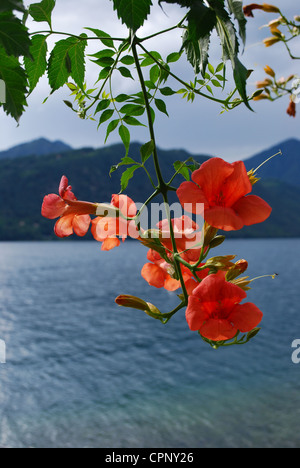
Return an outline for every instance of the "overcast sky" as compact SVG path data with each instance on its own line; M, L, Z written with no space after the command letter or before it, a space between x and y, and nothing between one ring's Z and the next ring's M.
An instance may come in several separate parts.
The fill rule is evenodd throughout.
M292 137L300 138L300 105L298 116L294 119L287 116L288 97L273 103L263 101L254 104L255 114L242 106L220 116L221 106L202 98L196 98L193 104L183 102L179 95L167 99L169 118L161 114L156 121L157 143L163 149L182 148L196 154L203 153L222 157L229 161L243 159ZM33 94L28 100L29 106L21 120L19 128L0 108L0 150L5 150L12 146L41 137L45 137L51 140L62 140L75 148L86 146L100 147L104 144L105 126L98 131L96 123L81 120L65 106L62 99L70 99L68 90L64 88L49 98L46 104L41 103L49 94L49 86L45 76L40 82ZM84 32L84 27L92 27L104 30L114 36L126 36L127 32L116 17L111 0L57 0L53 16L53 30L79 34ZM257 11L254 19L249 19L247 45L241 60L247 67L255 70L248 83L248 90L251 94L255 89L255 82L265 77L264 68L267 64L277 70L279 76L287 76L293 73L300 73L300 62L290 60L282 44L266 49L261 43L262 39L270 35L268 29L258 29L263 25L276 18L275 14L267 14ZM164 4L164 13L157 4L157 0L153 0L154 4L150 18L146 25L138 34L142 37L177 24L185 12L177 6ZM164 58L171 52L179 50L181 43L181 31L177 31L151 41L146 46L151 50L158 50ZM299 0L274 0L276 4L290 17L300 13ZM175 67L175 71L186 80L193 80L193 70L184 58ZM100 69L92 64L87 63L87 83L92 88ZM119 78L115 85L118 91L133 91L136 85L132 81ZM221 60L219 43L216 37L210 57L211 62L215 67ZM145 130L131 127L133 140L144 142L148 141L149 137ZM47 25L43 23L29 23L31 32L47 29ZM300 55L300 40L295 40L293 47L294 53ZM108 140L108 144L119 141L117 133ZM95 51L95 41L92 42L91 54ZM54 40L63 38L58 36Z

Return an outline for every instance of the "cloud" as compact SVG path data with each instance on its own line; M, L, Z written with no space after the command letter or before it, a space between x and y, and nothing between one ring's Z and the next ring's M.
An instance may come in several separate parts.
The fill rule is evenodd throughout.
M199 97L193 104L184 102L179 95L167 99L170 119L157 112L156 127L158 145L164 148L183 148L194 153L214 154L231 160L252 155L253 153L287 138L299 136L299 120L290 118L284 113L289 101L282 100L277 103L261 102L255 104L255 113L251 113L244 105L220 116L221 106ZM98 147L102 146L105 138L105 127L97 132L97 123L82 121L63 104L63 99L69 99L68 90L62 89L49 98L46 104L42 105L44 98L48 96L50 91L47 79L43 78L35 91L28 101L29 105L19 127L0 110L0 150L43 136L52 139L60 139L75 147L89 146ZM101 29L117 37L126 37L127 29L118 21L111 0L58 0L53 15L53 28L57 31L67 31L74 34L81 34L87 26ZM249 81L249 92L255 91L255 82L265 76L263 69L267 64L286 76L299 70L299 63L290 60L281 44L267 50L261 43L262 39L268 35L268 30L258 28L277 16L258 12L255 19L248 20L248 37L246 49L241 59L249 69L255 70ZM155 1L149 21L138 33L141 38L177 24L186 12L177 6L165 4L163 11ZM181 32L176 30L165 36L159 36L146 43L150 50L159 50L164 57L181 47ZM175 72L185 80L193 81L194 77L192 68L184 58L174 66ZM131 80L125 81L118 76L114 81L115 92L133 92L137 85ZM213 41L210 60L215 67L221 61L219 41L216 36ZM100 70L96 66L88 62L87 67L88 86L92 88ZM279 0L275 3L282 8L291 17L296 13L294 0ZM144 128L131 128L133 140L145 141L150 138ZM47 24L29 22L31 31L43 30ZM96 52L100 45L94 40L89 47L90 54ZM228 92L233 86L228 64ZM64 36L54 36L50 39L52 44ZM118 135L114 135L108 142L119 141ZM180 85L174 83L174 89L180 89Z

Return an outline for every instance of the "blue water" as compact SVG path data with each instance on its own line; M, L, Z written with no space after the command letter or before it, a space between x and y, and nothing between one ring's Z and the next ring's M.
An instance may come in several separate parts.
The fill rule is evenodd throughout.
M5 340L7 348L7 363L0 365L0 447L114 447L179 448L210 447L300 447L300 365L293 364L291 343L300 337L299 278L300 240L241 240L229 241L216 250L216 254L235 254L250 261L250 276L278 272L277 280L268 279L257 280L248 298L264 311L263 330L254 341L245 346L214 350L188 329L182 310L165 326L138 311L119 308L113 300L119 293L132 293L153 302L166 312L176 305L176 295L150 288L139 275L146 260L146 248L130 242L108 253L100 252L99 244L92 242L0 243L0 339Z

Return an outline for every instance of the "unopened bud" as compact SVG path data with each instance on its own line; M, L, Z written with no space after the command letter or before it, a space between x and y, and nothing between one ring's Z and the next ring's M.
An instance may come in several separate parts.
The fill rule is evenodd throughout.
M271 85L273 84L271 83L273 83L271 79L267 78L265 80L256 82L256 86L258 89L267 87Z
M275 73L273 69L267 65L264 69L264 70L266 73L274 78L275 77Z
M150 309L147 303L143 300L137 297L129 295L119 295L115 300L116 303L120 306L131 308L144 311L150 310Z
M207 260L206 264L207 268L211 268L212 267L222 271L227 271L232 267L235 265L231 262L237 257L234 255L229 255L227 256L217 256Z
M281 38L277 37L273 36L275 37L270 37L263 40L263 42L265 45L265 47L270 47L279 42L280 40L281 42Z
M220 236L217 236L210 242L209 247L212 248L210 249L215 248L221 245L226 239L227 238L223 235L218 235Z
M300 22L300 16L298 15L294 17L294 19L296 22Z
M214 239L218 231L219 230L205 223L204 230L204 245L205 247L210 245L212 240Z
M265 12L272 13L280 13L280 9L277 7L276 6L264 3L262 6L262 10Z
M245 260L238 260L240 261L236 262L234 266L230 268L226 275L226 281L230 281L229 282L235 279L247 270L248 266L248 262Z

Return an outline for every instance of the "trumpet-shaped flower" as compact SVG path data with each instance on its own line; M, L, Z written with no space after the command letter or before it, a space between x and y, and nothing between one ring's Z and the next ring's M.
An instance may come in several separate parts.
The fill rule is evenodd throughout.
M229 340L235 337L238 332L246 333L258 326L262 319L263 315L256 305L250 303L240 304L242 300L246 298L247 294L239 287L231 283L225 281L225 278L219 275L208 275L193 292L189 299L188 306L186 312L186 318L189 326L192 331L198 331L204 337L213 341L218 341Z
M186 211L192 211L192 213L199 214L199 208L202 212L202 204L204 204L204 218L207 223L215 228L227 231L238 230L246 226L263 222L270 216L272 209L264 200L257 196L253 195L248 195L252 190L252 185L249 179L245 165L242 161L231 164L219 158L211 158L192 174L192 182L183 182L177 191L178 198Z
M90 214L96 214L98 204L96 204L77 200L74 194L66 176L63 176L59 186L59 195L55 194L49 194L44 198L42 206L42 216L51 219L59 218L55 225L54 231L57 236L61 238L71 236L74 232L79 236L83 236L87 233L91 221Z
M114 217L110 216L106 216L106 210L103 208L103 215L96 218L92 221L92 225L91 232L96 241L102 242L102 250L108 251L120 245L120 237L124 240L129 236L136 239L140 238L135 221L129 219L135 217L137 212L136 206L132 199L124 195L112 195L111 206L115 208L116 212ZM99 215L99 208L97 213Z

